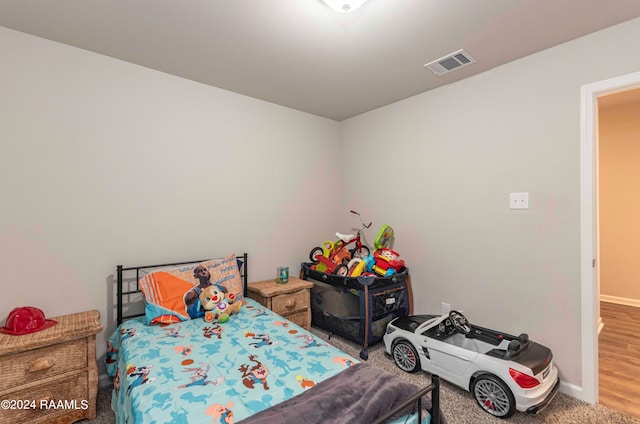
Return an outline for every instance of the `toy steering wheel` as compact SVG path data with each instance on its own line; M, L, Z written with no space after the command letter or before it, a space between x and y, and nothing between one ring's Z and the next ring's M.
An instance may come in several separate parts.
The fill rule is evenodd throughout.
M461 313L457 311L453 310L449 312L449 317L451 321L453 326L459 331L465 335L471 333L471 328L465 316Z

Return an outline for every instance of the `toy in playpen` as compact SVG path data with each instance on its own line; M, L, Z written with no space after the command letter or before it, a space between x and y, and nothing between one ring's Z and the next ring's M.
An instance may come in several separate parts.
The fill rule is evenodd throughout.
M384 276L389 276L402 271L405 267L405 261L401 259L399 254L391 249L382 248L375 251L373 255L376 263L372 267L373 271L378 274Z
M394 232L393 228L388 225L383 225L380 230L374 242L374 246L376 250L383 248L391 248L394 240Z
M349 235L336 232L336 236L340 239L334 243L330 241L324 242L323 247L314 247L311 251L309 257L313 264L311 269L337 275L346 276L349 271L348 262L354 258L361 258L370 255L370 248L362 243L362 233L364 229L368 229L372 224L372 222L365 224L361 216L358 212L351 210L351 213L359 216L361 223L361 227L355 235Z

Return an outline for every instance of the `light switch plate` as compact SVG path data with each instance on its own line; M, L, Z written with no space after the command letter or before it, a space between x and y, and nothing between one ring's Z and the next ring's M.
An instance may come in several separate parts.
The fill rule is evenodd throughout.
M510 209L529 209L529 192L518 192L516 193L510 193L509 198L509 205Z

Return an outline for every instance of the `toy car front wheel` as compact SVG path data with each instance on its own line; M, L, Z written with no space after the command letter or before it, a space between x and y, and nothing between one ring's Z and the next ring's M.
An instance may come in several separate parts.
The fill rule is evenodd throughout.
M512 416L516 410L515 399L511 391L503 381L493 375L487 374L483 374L475 379L471 387L471 391L480 407L486 412L498 418L507 418Z
M405 340L401 340L394 344L392 351L392 355L397 366L402 370L406 372L413 373L421 369L419 356L417 351L412 344Z

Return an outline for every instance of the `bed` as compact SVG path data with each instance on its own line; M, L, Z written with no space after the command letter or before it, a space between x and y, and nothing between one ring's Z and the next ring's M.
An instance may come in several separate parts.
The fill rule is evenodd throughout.
M156 280L163 281L159 276L169 275L176 270L195 276L194 268L210 262L199 261L117 268L117 328L109 338L105 362L108 374L113 377L112 406L118 423L259 423L398 423L445 423L439 408L439 384L437 376L433 376L430 384L421 389L392 374L367 363L359 361L316 336L246 297L248 255L226 255L224 268L234 268L241 285L232 302L243 302L238 312L229 316L227 322L206 322L204 318L198 317L177 320L164 309L148 309L153 302L149 281L154 281L156 292L161 293ZM131 309L132 299L140 299L143 293L145 311ZM220 281L231 282L230 277L218 276Z

